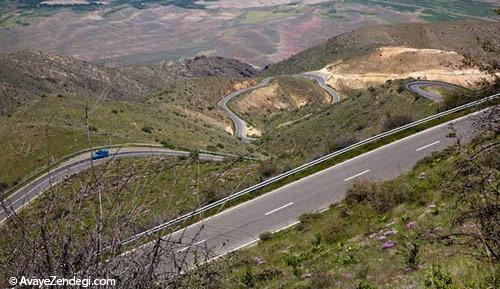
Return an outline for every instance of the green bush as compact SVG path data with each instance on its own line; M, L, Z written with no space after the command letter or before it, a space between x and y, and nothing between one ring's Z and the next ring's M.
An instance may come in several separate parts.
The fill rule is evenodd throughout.
M249 268L247 268L245 272L241 278L241 282L245 285L246 288L254 288L256 284L255 278L253 274Z
M412 186L405 183L401 184L396 180L394 181L388 181L380 183L369 181L360 181L356 182L347 190L345 202L350 205L355 204L368 204L379 213L384 213L398 205L405 202L415 202L422 196L415 192Z
M356 137L347 135L349 136L341 136L331 141L328 145L329 152L333 152L347 147L359 141Z
M151 133L153 132L153 128L148 126L144 126L146 127L142 127L141 130L146 133Z
M302 270L302 266L303 258L302 256L295 254L289 253L285 255L284 259L287 266L291 267L295 276L298 277L300 276Z
M336 243L342 239L346 234L345 229L346 231L346 223L343 219L339 217L340 218L335 218L334 220L330 220L330 221L326 227L323 232L325 241L328 243L332 244Z
M272 237L272 233L270 232L262 232L259 237L261 241L266 241L271 239Z
M443 266L438 264L434 264L428 271L425 276L424 284L426 288L439 289L452 289L454 288L452 279L451 275Z
M361 280L356 288L357 289L377 289L377 287L363 280L362 281Z
M411 115L402 113L403 114L400 114L390 115L386 117L382 124L382 127L383 131L388 131L399 127L412 122L413 121L413 117Z
M8 184L7 182L0 181L0 192L2 192L6 189L7 189L9 185Z
M377 188L377 183L369 181L359 181L353 183L350 188L348 188L346 195L345 200L347 204L360 203L364 203L368 201L376 194Z
M308 227L309 227L312 222L320 217L320 214L315 212L309 212L301 215L299 218L300 223L297 225L297 229L300 230L304 230Z
M404 258L407 268L414 270L418 269L418 267L420 263L420 246L421 242L419 237L416 237L415 239L408 241L406 245L405 250L403 253Z
M164 140L162 140L161 139L160 144L166 148L175 149L175 146L171 144Z
M263 281L267 281L272 280L278 277L283 275L283 272L278 269L272 268L268 268L270 269L265 269L261 272L257 273L255 277L256 280L261 282Z
M260 164L259 173L260 171L261 178L268 178L274 175L278 170L276 166L273 161L274 160L267 160L269 161L265 161Z

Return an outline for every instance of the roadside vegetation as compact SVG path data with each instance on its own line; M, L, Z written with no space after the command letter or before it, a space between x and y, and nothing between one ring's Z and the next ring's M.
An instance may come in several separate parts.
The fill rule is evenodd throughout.
M499 212L498 182L500 178L499 163L498 106L485 118L477 119L477 127L486 130L472 144L465 147L455 146L420 161L412 171L393 180L379 182L359 181L353 184L348 191L344 202L332 205L324 214L308 213L300 218L301 223L295 227L272 235L267 234L258 245L233 255L231 272L211 285L220 288L442 288L497 288L500 284L498 267L499 255Z
M190 157L153 157L137 159L129 158L112 160L108 163L97 166L67 179L42 195L26 209L20 212L18 218L22 219L25 225L36 225L38 220L45 218L50 222L62 225L78 219L82 224L91 224L95 217L95 213L99 211L97 197L101 198L103 203L102 210L110 212L116 203L123 203L123 210L138 211L141 217L128 232L123 231L121 237L125 239L134 233L143 231L203 205L212 202L240 189L248 186L256 181L258 165L250 161L231 159L221 162L198 161L194 155ZM83 211L79 211L71 206L77 199ZM107 232L114 225L110 223L103 227L103 231ZM15 220L7 221L7 226L14 225L11 229L15 228ZM6 242L14 241L4 238ZM32 231L38 231L35 226ZM91 182L94 186L89 189Z
M194 155L189 158L157 157L134 159L118 159L92 168L68 179L45 192L25 209L8 219L0 228L3 236L0 242L0 280L7 280L9 276L19 276L34 272L53 269L47 262L54 263L63 262L60 258L71 258L70 267L61 269L60 276L65 276L69 272L81 272L82 266L95 270L94 264L81 264L83 258L102 258L109 253L118 255L124 248L119 247L119 241L123 241L135 234L162 223L207 203L212 202L255 181L257 165L244 160L232 159L222 162L201 162ZM105 255L101 256L81 256L86 250ZM128 260L134 263L129 266L142 270L136 261ZM163 244L162 250L169 250L167 245ZM43 250L38 252L28 253L32 250Z

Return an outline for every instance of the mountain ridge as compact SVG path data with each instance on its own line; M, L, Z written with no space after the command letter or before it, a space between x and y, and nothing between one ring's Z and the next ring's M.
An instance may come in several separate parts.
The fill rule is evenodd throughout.
M54 55L34 50L25 50L20 52L3 54L0 55L0 99L4 105L0 109L0 115L5 115L22 105L28 103L36 97L43 97L49 94L62 95L66 94L100 96L105 96L115 100L142 100L147 96L162 90L179 80L200 77L221 77L233 79L248 78L257 75L257 70L251 66L234 59L225 59L221 57L212 57L202 56L174 63L162 63L143 65L124 66L112 68L70 57Z
M385 25L363 28L336 36L319 45L307 49L283 61L266 66L261 73L265 76L277 74L291 74L320 69L327 65L339 60L374 52L379 48L385 46L402 46L414 48L424 48L454 51L482 65L494 62L498 68L497 54L500 49L500 23L474 20L461 21L428 23L408 23L396 25Z

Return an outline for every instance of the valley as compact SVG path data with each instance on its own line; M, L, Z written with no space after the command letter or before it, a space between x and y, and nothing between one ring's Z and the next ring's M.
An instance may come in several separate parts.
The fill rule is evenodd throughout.
M176 61L201 55L214 55L237 59L261 68L270 63L283 60L305 49L321 43L334 36L368 26L409 22L429 22L465 19L495 19L494 4L488 1L454 1L454 5L448 5L446 1L370 1L357 0L341 1L336 0L266 1L156 1L152 0L80 1L76 3L64 1L17 1L0 2L0 50L9 52L25 49L41 49L47 53L70 56L83 60L102 63L111 66L130 64L153 63L163 60Z
M489 223L499 216L489 205L498 203L498 115L500 27L494 12L495 1L457 1L452 5L445 1L332 1L320 0L224 1L64 1L0 2L0 73L0 197L3 201L0 213L0 287L11 276L37 274L117 276L120 288L428 288L491 288L497 282L496 224ZM433 273L449 276L457 287L433 287ZM107 151L103 158L94 155L98 147Z

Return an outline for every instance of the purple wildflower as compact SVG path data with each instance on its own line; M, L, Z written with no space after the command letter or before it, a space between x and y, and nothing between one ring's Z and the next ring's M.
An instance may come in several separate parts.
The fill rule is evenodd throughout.
M416 227L417 223L415 221L411 221L407 223L406 226L407 229L412 229Z
M387 241L383 243L385 244L382 245L382 249L388 249L392 248L396 246L396 243L394 241L390 240Z
M385 236L391 236L396 234L398 232L395 230L389 230L385 232L384 235Z

